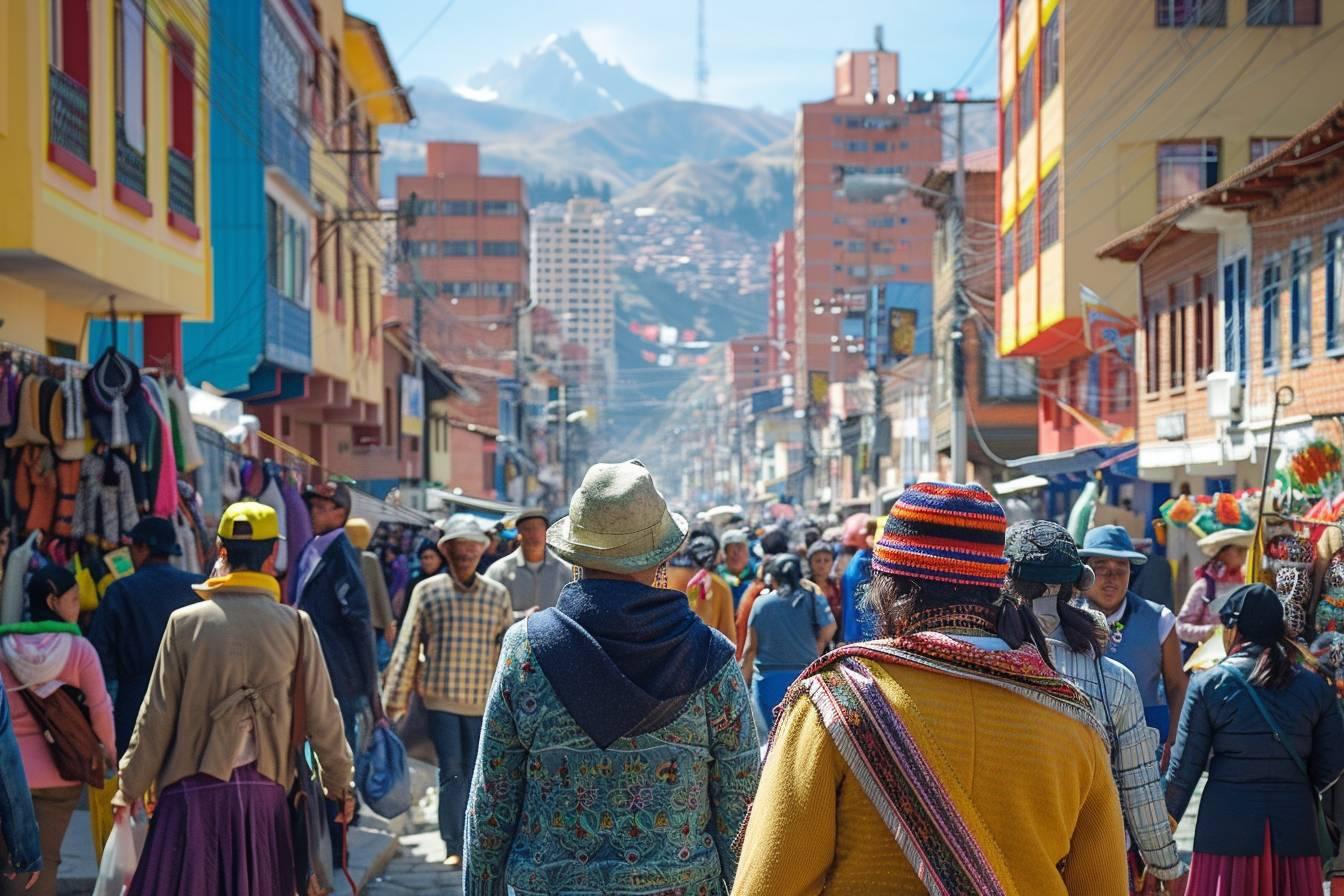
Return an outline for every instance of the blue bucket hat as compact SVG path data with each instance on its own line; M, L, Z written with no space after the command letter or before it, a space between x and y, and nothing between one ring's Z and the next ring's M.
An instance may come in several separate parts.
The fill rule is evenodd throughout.
M1135 565L1142 565L1147 562L1147 556L1135 550L1132 540L1125 529L1118 525L1107 525L1091 529L1086 533L1083 544L1078 553L1081 558L1086 559L1095 557L1125 560Z

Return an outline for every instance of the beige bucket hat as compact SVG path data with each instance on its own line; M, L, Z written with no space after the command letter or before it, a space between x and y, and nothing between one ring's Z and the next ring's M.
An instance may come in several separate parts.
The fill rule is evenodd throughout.
M593 465L587 472L570 505L570 514L549 527L546 543L563 559L577 566L621 574L633 573L654 567L677 551L686 538L688 526L685 518L669 511L665 500L654 484L651 474L639 460L621 463Z
M1216 557L1223 548L1229 545L1235 545L1249 549L1254 537L1254 531L1250 529L1232 528L1227 528L1215 532L1198 540L1197 544L1205 556L1211 558Z

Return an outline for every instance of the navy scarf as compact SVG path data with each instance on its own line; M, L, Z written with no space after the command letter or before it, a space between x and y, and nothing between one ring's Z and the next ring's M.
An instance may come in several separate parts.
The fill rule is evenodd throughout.
M605 749L618 739L659 729L679 715L691 694L705 686L734 655L734 647L726 638L702 622L691 610L685 594L625 580L587 579L569 583L560 592L557 606L532 615L526 622L530 646L554 691L571 715L600 748Z

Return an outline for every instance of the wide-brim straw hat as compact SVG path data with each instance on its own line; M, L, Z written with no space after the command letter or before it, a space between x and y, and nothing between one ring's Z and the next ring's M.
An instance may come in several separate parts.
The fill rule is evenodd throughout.
M549 527L546 542L558 556L574 565L619 574L630 574L657 566L677 551L686 538L689 525L684 517L669 510L650 473L638 459L616 464L596 464L590 467L570 504L570 514Z
M1249 548L1254 536L1253 530L1237 528L1226 528L1210 534L1200 539L1197 544L1206 557L1213 558L1217 556L1223 548L1232 545Z

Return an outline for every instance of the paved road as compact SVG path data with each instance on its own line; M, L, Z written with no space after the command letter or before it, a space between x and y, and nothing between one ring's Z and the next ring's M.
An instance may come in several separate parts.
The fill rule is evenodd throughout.
M431 893L437 894L460 893L462 888L462 876L460 871L448 869L442 864L446 856L442 842L436 830L401 837L402 853L389 865L384 873L361 891L366 896L407 896Z

